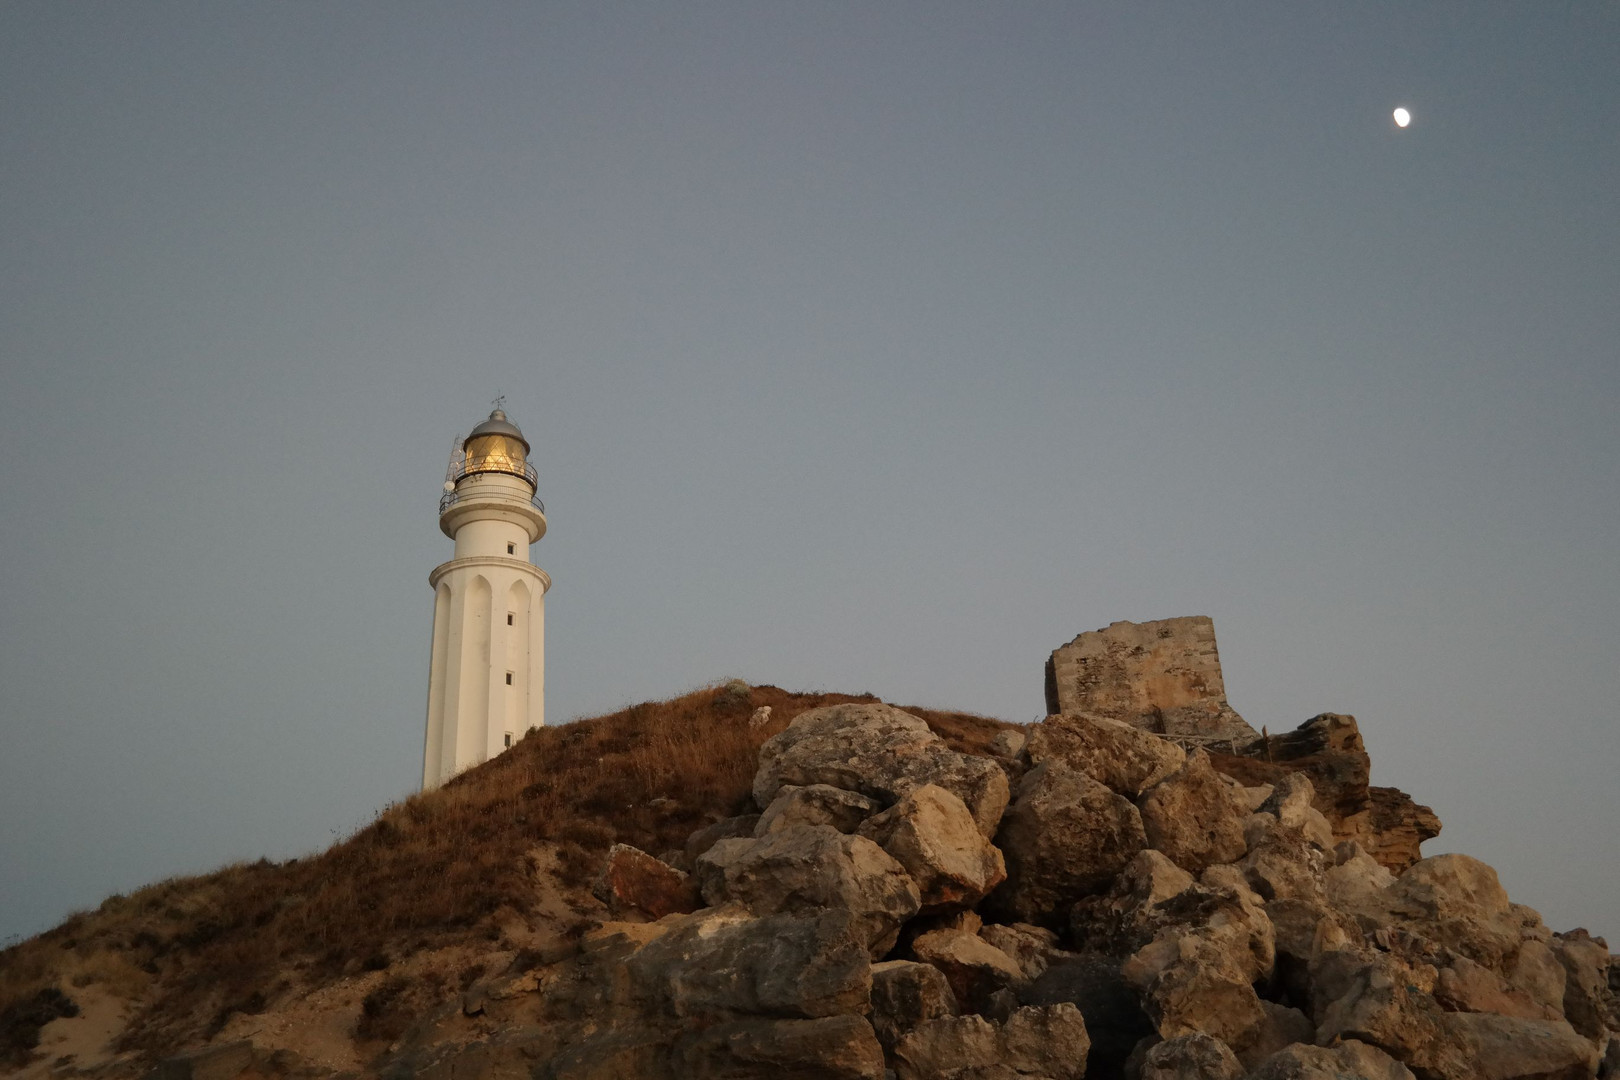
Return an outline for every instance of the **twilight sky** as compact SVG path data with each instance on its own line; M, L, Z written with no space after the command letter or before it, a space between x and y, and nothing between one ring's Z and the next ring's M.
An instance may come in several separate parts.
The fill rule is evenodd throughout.
M0 911L0 942L167 875L317 850L415 789L421 766L433 566L450 556L434 515L449 448L501 394L533 443L551 530L534 554L548 572L547 713L555 723L731 677L1033 720L1043 714L1043 660L1056 645L1115 620L1212 615L1232 703L1253 725L1285 730L1324 710L1358 716L1379 782L1408 789L1446 822L1427 850L1480 856L1554 927L1620 933L1620 40L1620 4L619 3L71 4L17 1L0 7Z

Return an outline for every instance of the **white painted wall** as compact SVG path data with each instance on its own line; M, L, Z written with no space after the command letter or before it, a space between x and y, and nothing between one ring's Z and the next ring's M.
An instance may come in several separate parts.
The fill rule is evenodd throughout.
M457 482L457 498L440 516L441 529L455 541L454 557L431 572L429 582L435 592L422 788L433 789L460 772L493 757L532 728L544 725L544 597L550 578L530 561L530 546L546 532L545 516L531 504L532 489L521 478L504 474L474 474Z

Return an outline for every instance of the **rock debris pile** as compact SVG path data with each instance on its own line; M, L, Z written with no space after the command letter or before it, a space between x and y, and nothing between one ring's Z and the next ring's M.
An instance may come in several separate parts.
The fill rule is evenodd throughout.
M1122 1077L1150 1080L1556 1080L1620 1075L1615 962L1601 938L1550 932L1536 912L1509 900L1491 867L1461 854L1422 858L1418 845L1440 829L1434 814L1397 791L1369 787L1367 757L1353 718L1327 714L1275 738L1252 731L1225 701L1208 620L1115 625L1058 650L1047 676L1061 712L1000 738L995 757L954 752L919 718L880 703L812 709L763 744L752 789L759 813L719 821L662 856L616 846L598 890L618 918L586 933L575 952L481 986L464 1007L499 1020L497 1035L476 1045L401 1053L396 1072L501 1075L511 1061L549 1080L770 1077L812 1080L1069 1080Z

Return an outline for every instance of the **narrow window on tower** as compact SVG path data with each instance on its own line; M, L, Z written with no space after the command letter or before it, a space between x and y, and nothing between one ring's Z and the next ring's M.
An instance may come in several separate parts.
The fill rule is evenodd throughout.
M515 554L515 544L507 543L506 549L508 554Z
M505 747L510 748L513 742L513 737L512 733L508 732L505 735Z
M505 681L508 686L513 684L513 672L507 672L505 677Z
M514 613L509 612L507 615L506 622L508 626L514 625Z

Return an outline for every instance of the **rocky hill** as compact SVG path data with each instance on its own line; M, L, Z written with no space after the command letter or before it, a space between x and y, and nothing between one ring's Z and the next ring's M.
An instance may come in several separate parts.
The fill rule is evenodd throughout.
M1421 856L1440 821L1401 792L1371 786L1368 756L1353 718L1327 713L1284 735L1253 731L1226 701L1209 620L1111 625L1057 650L1046 672L1051 717L1027 727L971 716L892 707L867 696L793 694L737 682L541 732L443 788L386 810L372 826L318 857L163 883L104 904L0 955L0 1063L21 1076L299 1077L780 1078L875 1080L1420 1078L1511 1080L1620 1076L1619 964L1599 937L1550 931L1532 909L1510 902L1489 866L1461 855Z

